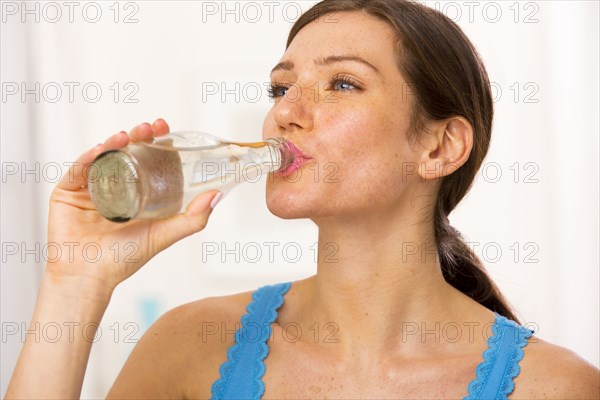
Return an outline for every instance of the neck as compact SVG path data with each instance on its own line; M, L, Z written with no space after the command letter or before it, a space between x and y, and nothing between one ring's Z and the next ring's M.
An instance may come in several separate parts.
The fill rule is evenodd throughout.
M444 279L437 255L432 223L423 224L409 218L395 218L389 214L343 221L317 221L319 226L319 254L316 275L306 280L306 296L301 319L305 321L318 322L321 333L336 331L332 338L338 345L328 345L338 357L353 364L362 365L375 364L388 356L392 349L408 357L425 352L429 345L432 351L440 347L433 336L423 343L420 333L411 338L402 336L405 332L426 327L430 330L434 329L436 322L447 321L459 315L453 311L467 304L468 298L448 284ZM324 328L329 321L334 324Z

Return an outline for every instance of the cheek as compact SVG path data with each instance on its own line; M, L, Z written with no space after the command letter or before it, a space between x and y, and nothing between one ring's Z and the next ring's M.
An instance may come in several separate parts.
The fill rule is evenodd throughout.
M363 193L376 194L379 196L392 196L396 198L402 195L413 182L414 178L417 174L416 169L419 154L415 149L410 147L406 134L408 127L408 116L405 109L396 103L391 103L397 105L392 108L384 104L379 107L370 107L368 112L361 114L357 114L357 118L347 127L347 132L352 132L356 136L355 140L348 139L349 148L344 149L353 162L344 165L343 169L353 170L347 177L348 187L356 186L357 190L364 189ZM340 121L340 126L344 123Z
M319 154L327 157L329 161L336 163L339 167L339 172L347 176L347 180L353 180L353 177L376 180L378 176L390 175L395 176L401 171L403 162L410 161L413 155L406 142L404 121L395 113L387 110L384 105L375 104L368 107L364 106L360 107L346 108L338 113L328 113L319 120L321 127L319 137L314 140L324 147L319 150Z
M352 157L348 157L330 168L320 168L323 179L322 189L332 196L343 195L350 202L354 202L358 199L371 199L375 197L381 199L388 196L397 197L406 185L403 181L402 166L400 158L390 158L386 155L366 148L361 151L357 151ZM334 179L337 184L330 184ZM336 178L327 180L329 171L329 178Z
M320 192L322 198L335 199L338 207L363 209L372 206L373 202L391 204L395 204L406 190L407 182L404 178L403 169L404 161L409 156L400 145L392 145L389 140L383 141L375 138L376 135L363 132L354 132L358 137L342 136L346 139L339 142L338 146L332 148L326 161L319 163L318 168L311 168L312 177L318 172L320 178L315 189ZM396 139L400 143L401 138Z

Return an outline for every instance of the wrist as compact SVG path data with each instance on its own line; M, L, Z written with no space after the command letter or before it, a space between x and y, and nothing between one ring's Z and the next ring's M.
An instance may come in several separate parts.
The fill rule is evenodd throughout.
M107 307L113 292L115 288L98 279L93 277L50 273L46 271L41 282L40 289L40 294L46 294L54 297L58 296L64 300L77 301L96 304L101 307Z

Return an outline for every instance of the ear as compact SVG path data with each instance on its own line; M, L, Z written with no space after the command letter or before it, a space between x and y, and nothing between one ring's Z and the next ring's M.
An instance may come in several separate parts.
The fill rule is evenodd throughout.
M434 180L449 175L458 169L468 160L473 144L473 130L471 124L463 117L458 116L434 125L434 130L422 154L419 164L419 174L423 180Z

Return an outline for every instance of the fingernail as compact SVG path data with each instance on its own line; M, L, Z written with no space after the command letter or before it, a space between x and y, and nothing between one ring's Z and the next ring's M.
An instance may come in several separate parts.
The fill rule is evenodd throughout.
M212 200L210 204L210 206L213 210L215 208L218 203L219 203L223 195L222 191L221 193L220 191Z

